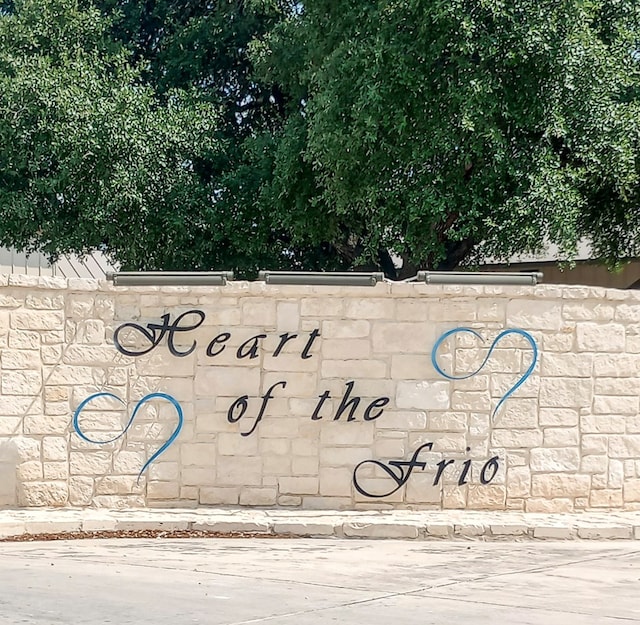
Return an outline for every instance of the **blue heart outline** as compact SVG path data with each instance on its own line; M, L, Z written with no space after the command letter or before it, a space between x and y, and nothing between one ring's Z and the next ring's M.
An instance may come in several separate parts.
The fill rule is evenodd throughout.
M80 414L87 404L100 397L109 397L118 401L126 408L126 402L116 395L109 392L100 392L92 395L82 401L76 410L73 417L73 426L75 431L81 439L92 444L103 445L116 441L125 435L133 423L138 412L146 402L156 398L168 400L175 409L178 417L178 423L175 429L167 441L157 450L152 455L144 464L138 475L137 483L139 483L141 476L154 460L158 458L177 438L182 428L184 421L184 417L182 409L178 401L170 395L160 392L155 392L147 395L138 401L135 408L122 432L113 438L103 441L99 441L91 439L83 433L79 423Z
M484 368L497 344L504 337L511 334L515 334L523 337L531 345L533 357L531 364L514 386L510 388L502 398L494 409L491 415L493 418L503 403L530 377L534 370L538 359L538 349L537 344L532 335L521 329L514 328L503 330L494 340L490 347L488 352L479 367L474 371L470 373L458 376L448 374L442 369L437 361L437 353L439 348L446 339L455 334L464 332L469 333L484 342L485 340L478 332L470 328L462 327L458 327L444 333L435 343L431 353L431 361L434 368L440 375L449 380L461 380L468 379L476 375Z

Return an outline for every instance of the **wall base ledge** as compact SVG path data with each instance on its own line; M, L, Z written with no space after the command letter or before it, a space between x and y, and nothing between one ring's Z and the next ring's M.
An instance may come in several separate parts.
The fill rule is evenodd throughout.
M165 508L116 510L92 508L19 508L15 509L0 509L0 541L70 539L79 538L156 537L254 536L259 537L316 537L433 540L441 539L462 540L640 540L640 511L594 511L570 513L529 513L510 511L472 511L458 510L436 511L382 510L351 511L236 508L199 508L195 509Z

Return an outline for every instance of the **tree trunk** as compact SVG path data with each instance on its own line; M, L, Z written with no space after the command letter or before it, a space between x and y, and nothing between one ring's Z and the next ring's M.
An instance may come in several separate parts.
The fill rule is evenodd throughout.
M446 254L446 258L437 265L436 270L441 271L451 271L457 268L469 255L473 249L475 244L471 238L467 238L460 241L447 241L445 244Z

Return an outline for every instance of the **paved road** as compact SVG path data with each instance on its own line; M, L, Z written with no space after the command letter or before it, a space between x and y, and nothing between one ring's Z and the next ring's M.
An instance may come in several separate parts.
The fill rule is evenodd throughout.
M640 624L640 545L634 542L535 542L513 543L255 539L185 539L181 540L118 540L23 543L0 543L0 623L39 625L73 624L238 625L261 623L268 625L322 625L335 622L344 625L498 625L611 625Z

